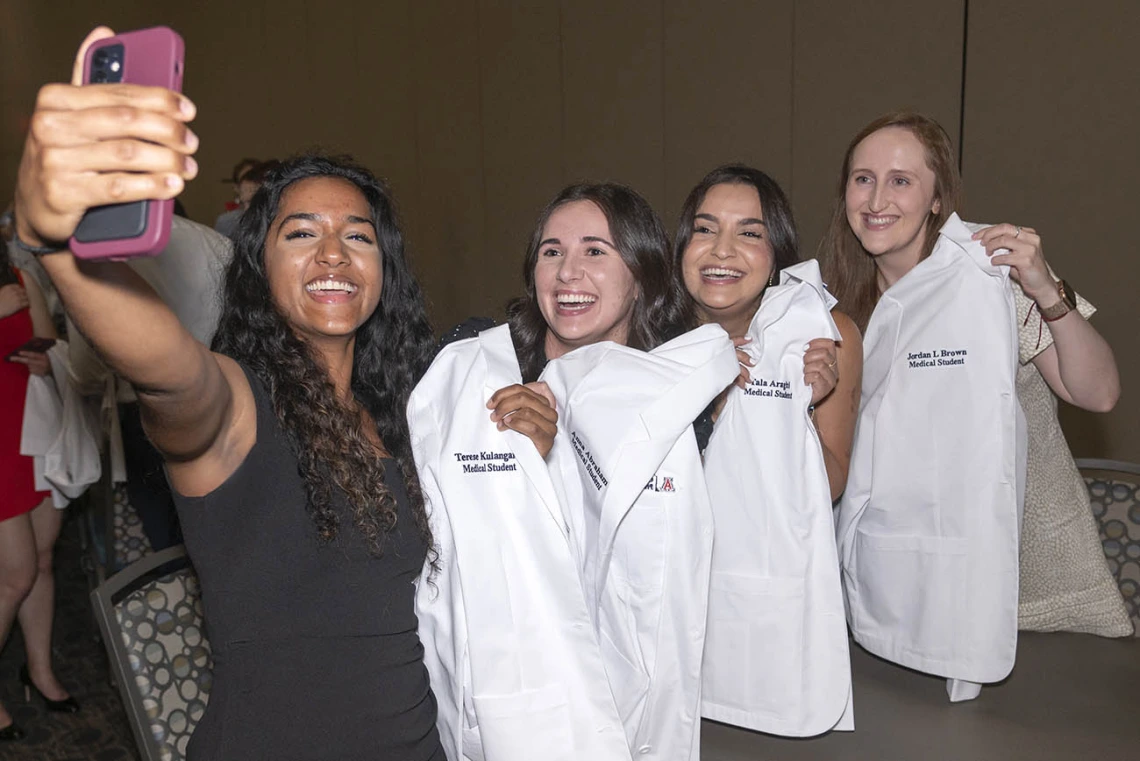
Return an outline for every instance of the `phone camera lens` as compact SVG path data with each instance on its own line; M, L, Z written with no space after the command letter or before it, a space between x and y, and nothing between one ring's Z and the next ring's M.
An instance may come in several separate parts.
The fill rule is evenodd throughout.
M103 83L107 81L107 73L101 70L99 71L95 71L92 76L92 81L96 83Z
M101 65L106 62L108 55L106 49L97 49L93 55L93 62L97 65Z

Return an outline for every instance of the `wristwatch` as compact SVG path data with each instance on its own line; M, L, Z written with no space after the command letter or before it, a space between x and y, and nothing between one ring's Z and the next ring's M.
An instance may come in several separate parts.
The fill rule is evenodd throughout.
M1070 312L1076 310L1077 306L1074 292L1067 282L1060 279L1057 283L1058 292L1060 299L1056 304L1044 309L1039 306L1037 307L1043 321L1048 322L1056 321Z

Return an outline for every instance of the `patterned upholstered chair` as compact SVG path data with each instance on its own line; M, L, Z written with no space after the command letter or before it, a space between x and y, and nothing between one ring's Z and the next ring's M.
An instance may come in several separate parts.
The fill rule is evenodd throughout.
M114 674L143 761L176 761L185 758L186 745L205 708L212 683L212 658L204 632L198 581L181 545L147 556L103 582L91 595Z
M153 551L149 540L144 532L142 522L136 509L131 505L125 484L117 483L112 488L112 501L113 567L116 571L136 562Z
M1136 630L1136 635L1140 637L1140 465L1118 461L1094 459L1077 459L1076 463L1089 488L1093 512L1098 522L1103 545L1110 569L1116 579Z

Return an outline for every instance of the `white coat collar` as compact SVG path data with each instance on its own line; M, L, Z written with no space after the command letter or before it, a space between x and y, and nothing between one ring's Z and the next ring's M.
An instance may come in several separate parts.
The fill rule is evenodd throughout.
M760 306L754 315L747 334L752 340L743 348L754 360L758 360L763 350L763 333L766 327L778 321L791 306L794 294L800 285L805 285L815 291L829 312L838 302L830 293L823 282L818 262L813 259L795 264L781 271L779 284L771 286L765 290ZM840 340L840 335L832 322L832 335L816 336Z
M985 273L994 277L1003 277L1008 270L1008 265L993 265L982 243L973 239L972 236L976 228L972 229L956 213L952 213L939 232L939 238L934 249L935 253L941 248L953 248L959 250Z

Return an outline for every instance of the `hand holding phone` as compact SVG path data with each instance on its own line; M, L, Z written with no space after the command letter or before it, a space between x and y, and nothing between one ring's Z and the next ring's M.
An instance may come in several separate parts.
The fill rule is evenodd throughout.
M56 340L51 338L33 337L17 348L7 354L6 359L14 362L14 358L21 353L44 354L55 345Z
M19 169L15 197L15 216L18 236L29 246L55 246L71 237L86 211L92 207L153 199L172 199L182 191L185 182L197 175L197 165L192 158L199 141L187 125L197 113L192 101L167 88L122 83L113 87L83 86L89 49L116 35L105 26L90 32L77 55L70 85L48 84L39 90ZM108 120L108 113L118 113L128 118Z
M154 27L122 34L101 40L86 50L83 84L127 83L161 87L181 92L183 76L184 42L177 33L166 27ZM122 259L161 253L168 243L173 212L173 199L140 201L99 206L88 210L70 240L70 248L76 257L91 259Z
M45 338L33 338L6 356L6 361L26 365L31 375L44 376L51 374L51 361L46 352L55 344L55 339Z

